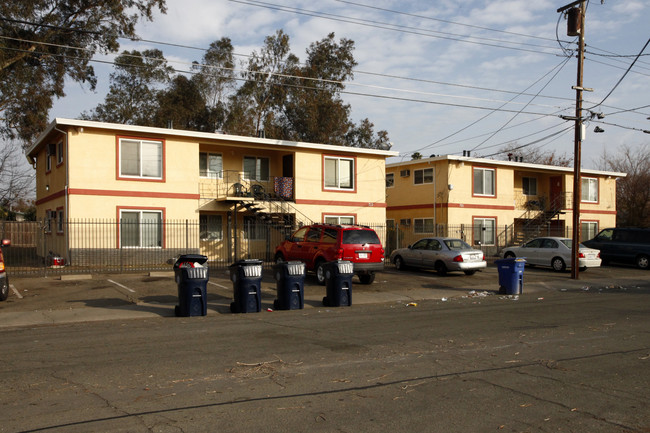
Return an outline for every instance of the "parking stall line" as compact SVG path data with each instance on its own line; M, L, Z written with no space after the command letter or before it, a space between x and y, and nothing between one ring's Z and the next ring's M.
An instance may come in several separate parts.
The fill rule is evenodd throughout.
M211 281L208 281L209 284L212 284L221 288L228 289L230 289L230 287L227 287L216 283Z
M126 286L110 279L107 280L107 281L116 285L122 288L131 292L132 293L136 293L135 290L133 290Z
M23 297L17 290L13 284L10 284L9 286L12 290L15 295L20 299L24 298Z

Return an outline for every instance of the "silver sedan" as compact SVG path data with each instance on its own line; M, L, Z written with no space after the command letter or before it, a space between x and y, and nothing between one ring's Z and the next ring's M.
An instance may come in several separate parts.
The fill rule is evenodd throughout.
M461 239L441 237L434 238L423 238L405 248L398 249L392 252L390 258L398 270L402 270L408 267L435 269L439 275L444 275L450 271L461 271L468 275L472 275L478 270L487 267L483 252L473 248Z
M567 238L553 237L535 238L534 239L518 247L508 247L503 250L503 254L505 258L512 257L521 257L526 259L526 264L531 265L550 266L556 271L560 272L571 266L571 248L572 240ZM600 251L596 249L591 249L580 243L578 254L579 270L584 271L590 267L599 267L601 264Z

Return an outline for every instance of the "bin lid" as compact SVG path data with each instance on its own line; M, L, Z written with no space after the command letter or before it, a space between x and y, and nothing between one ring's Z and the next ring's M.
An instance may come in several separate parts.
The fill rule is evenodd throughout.
M196 263L194 262L196 262L202 265L206 263L208 261L208 257L204 255L198 254L187 254L183 255L180 255L174 264L174 267L178 267L181 263L188 262Z

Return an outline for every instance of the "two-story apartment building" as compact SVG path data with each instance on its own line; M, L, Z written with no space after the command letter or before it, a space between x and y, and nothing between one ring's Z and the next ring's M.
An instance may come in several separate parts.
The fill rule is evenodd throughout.
M384 224L386 208L385 193L385 159L397 152L189 131L56 118L27 150L27 157L36 169L36 201L38 218L48 221L46 233L54 250L70 263L79 263L83 255L98 248L105 250L146 249L164 251L166 257L175 252L201 252L214 260L228 261L246 256L263 258L285 234L280 230L272 236L259 224L272 222L283 228L314 222ZM106 229L99 227L101 221L115 221L115 225L108 224ZM85 228L92 221L94 229ZM84 224L83 237L79 227ZM198 227L194 232L187 227Z
M387 218L389 227L400 227L403 240L408 233L412 239L435 234L461 237L471 244L498 248L539 235L571 236L573 216L573 168L460 156L440 156L386 165ZM581 170L581 239L590 239L601 228L615 226L616 208L616 179L627 175L622 173L593 170Z

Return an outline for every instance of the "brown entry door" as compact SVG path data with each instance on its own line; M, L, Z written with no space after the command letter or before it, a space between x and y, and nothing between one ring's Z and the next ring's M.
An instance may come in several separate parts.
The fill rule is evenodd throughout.
M560 198L562 194L563 190L562 183L562 176L554 176L550 177L550 181L549 198L551 205L556 204L560 206L554 206L561 209Z

